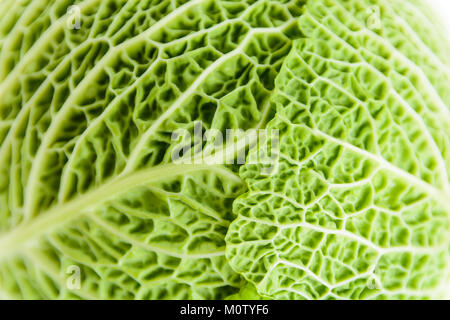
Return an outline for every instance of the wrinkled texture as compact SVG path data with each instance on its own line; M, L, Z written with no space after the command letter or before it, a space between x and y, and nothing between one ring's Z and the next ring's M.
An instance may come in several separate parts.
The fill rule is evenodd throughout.
M195 121L201 121L205 129L257 128L264 126L271 109L269 97L283 59L289 52L292 39L299 36L298 23L301 1L103 1L87 0L79 3L71 1L6 1L2 4L9 7L8 16L1 19L0 127L0 290L6 298L24 298L178 299L182 298L213 299L226 297L239 289L243 279L231 269L224 256L225 234L234 215L231 210L233 200L246 189L234 166L170 165L173 148L191 141L171 141L171 132L181 128L191 132ZM77 3L81 11L81 28L73 31L67 27L66 8ZM82 289L72 290L66 285L72 266L80 267Z
M448 176L450 161L449 67L446 63L450 52L438 41L423 32L430 23L417 9L404 1L377 1L381 8L382 26L377 32L365 27L365 7L375 1L309 1L300 20L300 27L306 37L296 41L279 74L273 99L277 104L277 114L267 127L280 130L279 170L270 177L261 176L261 165L248 164L241 168L241 176L247 181L250 191L234 202L234 210L238 215L227 235L227 255L233 268L254 284L259 293L281 299L366 299L370 298L411 299L443 297L449 269L449 234L450 188Z
M31 299L302 299L441 298L449 287L450 181L450 43L425 2L418 0L63 0L0 0L0 298ZM191 138L200 123L203 130L250 129L279 130L280 146L276 163L258 163L258 154L275 141L249 141L245 135L237 146L248 154L247 165L172 163L174 151L197 142ZM211 141L201 142L208 159L235 159L237 150L227 145L222 155ZM73 5L80 10L80 29L70 28ZM182 129L191 134L172 139L172 132ZM78 269L80 287L73 286ZM267 165L275 165L271 175L267 175ZM373 14L379 8L381 21Z

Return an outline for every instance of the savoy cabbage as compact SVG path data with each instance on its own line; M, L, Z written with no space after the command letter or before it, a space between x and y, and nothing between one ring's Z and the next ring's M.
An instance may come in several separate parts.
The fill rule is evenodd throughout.
M0 0L0 297L24 299L393 299L443 298L448 293L450 272L450 42L424 0ZM243 133L231 147L225 140L192 139L197 131L223 134L231 130ZM174 161L173 155L191 144L194 158L202 148L202 161ZM252 129L278 132L255 141ZM261 150L271 150L277 156L261 162ZM236 160L243 152L245 163Z

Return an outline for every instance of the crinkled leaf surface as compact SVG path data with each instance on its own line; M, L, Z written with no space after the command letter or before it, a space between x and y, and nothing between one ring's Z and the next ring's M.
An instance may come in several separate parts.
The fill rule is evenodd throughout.
M222 298L236 292L242 283L241 276L232 270L224 256L226 231L233 216L231 205L234 199L245 191L245 186L233 167L171 164L171 154L174 148L170 133L179 128L192 132L195 123L201 122L205 129L245 129L262 127L271 113L270 95L283 59L291 49L291 40L299 36L298 23L302 1L134 0L34 1L3 0L0 4L0 181L0 292L5 298L95 298L105 299ZM69 28L71 21L66 13L72 4L80 11L80 29ZM66 284L74 266L80 268L81 288L72 288Z
M303 0L175 0L2 0L0 8L0 298L39 298L136 299L227 298L234 299L285 298L439 298L448 273L450 138L449 44L424 0L309 0L306 8ZM216 130L262 128L273 118L268 128L280 130L281 148L276 172L270 177L262 174L264 165L245 165L238 174L238 166L173 164L170 159L175 149L193 143L185 136L174 142L170 135L180 128L192 133L197 124ZM80 270L80 287L73 287L73 271ZM72 12L80 12L80 25L74 29ZM227 148L224 157L233 159L236 150ZM216 149L206 148L213 159Z
M416 1L317 0L308 2L299 24L306 37L296 41L277 78L274 99L277 103L277 114L267 127L280 130L280 151L277 172L271 177L261 176L261 165L251 164L241 167L241 175L248 184L249 192L234 202L234 210L238 217L231 225L227 237L227 255L233 268L256 286L259 293L281 299L392 298L420 298L441 297L450 268L449 262L450 162L450 84L449 51L427 10ZM380 12L379 26L367 26L371 5L376 5Z

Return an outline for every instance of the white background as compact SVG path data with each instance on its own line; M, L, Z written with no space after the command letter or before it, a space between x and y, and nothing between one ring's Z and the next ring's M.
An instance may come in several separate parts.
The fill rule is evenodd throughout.
M447 29L447 33L450 37L450 0L426 0L429 1L433 8L435 12L439 15L442 22L446 25Z

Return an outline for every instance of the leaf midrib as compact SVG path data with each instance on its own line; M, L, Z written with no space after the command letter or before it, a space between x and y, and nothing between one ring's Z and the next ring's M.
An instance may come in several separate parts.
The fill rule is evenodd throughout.
M200 164L168 164L154 167L131 174L123 177L119 176L99 187L75 198L63 204L55 206L35 219L25 224L21 225L0 237L0 259L5 258L17 253L31 241L52 231L64 225L75 218L100 205L122 193L126 192L135 187L156 182L173 177L203 171L211 171L223 175L231 175L227 168L219 166Z

